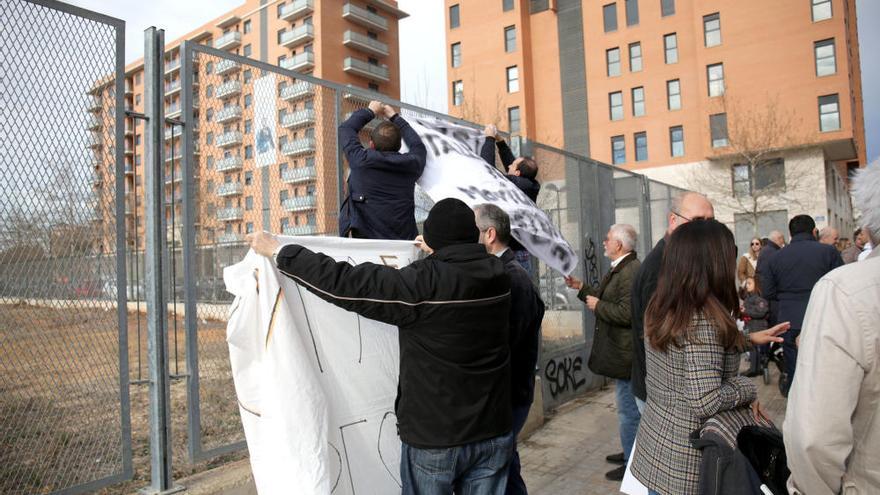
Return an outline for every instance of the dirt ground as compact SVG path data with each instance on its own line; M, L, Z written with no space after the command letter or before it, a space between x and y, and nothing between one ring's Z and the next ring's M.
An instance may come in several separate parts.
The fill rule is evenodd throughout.
M117 313L111 306L95 308L71 302L55 308L20 305L0 305L0 494L45 493L119 473L122 469L119 379L119 339ZM224 321L199 321L198 344L202 439L205 450L243 439L228 357ZM100 491L106 494L129 493L149 483L149 386L145 383L137 383L139 377L148 378L145 316L132 312L128 316L128 325L132 453L134 479ZM185 378L172 379L171 392L172 436L174 477L178 478L245 456L244 452L223 456L201 463L189 463L187 451L187 395ZM175 353L174 318L168 318L170 374L186 374L183 320L177 319L177 336Z

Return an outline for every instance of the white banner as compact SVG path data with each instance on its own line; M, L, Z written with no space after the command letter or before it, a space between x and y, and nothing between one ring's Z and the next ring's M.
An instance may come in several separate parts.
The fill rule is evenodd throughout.
M578 262L577 255L545 212L539 208L495 167L485 162L478 154L485 138L480 131L467 127L442 121L416 118L409 121L427 147L427 163L418 184L435 202L448 197L458 198L471 206L484 203L493 203L507 212L510 217L512 235L531 253L564 275L571 274Z
M399 371L398 328L364 318L324 302L278 272L271 261L250 251L243 261L224 270L225 288L236 296L230 311L227 333L233 376L257 490L261 494L400 494L400 441L397 434L394 407ZM323 237L279 237L281 243L295 243L353 264L368 262L401 267L419 258L418 249L409 241L381 241Z
M273 73L255 80L253 86L253 94L254 116L252 125L254 134L254 154L255 164L261 167L275 164L277 160L276 154L278 142L276 126L277 111L276 106L276 77Z

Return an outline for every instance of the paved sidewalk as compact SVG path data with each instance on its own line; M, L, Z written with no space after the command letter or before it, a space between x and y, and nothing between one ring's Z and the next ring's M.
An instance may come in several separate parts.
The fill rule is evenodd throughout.
M531 494L561 495L565 494L592 495L605 495L618 493L619 483L606 481L604 474L615 467L605 461L605 455L620 452L620 446L613 383L605 389L592 392L561 407L545 424L519 447L523 468L523 476ZM770 417L780 428L784 419L786 400L779 394L776 382L779 376L774 373L770 386L765 386L760 378L753 378L759 389L759 399L767 410Z

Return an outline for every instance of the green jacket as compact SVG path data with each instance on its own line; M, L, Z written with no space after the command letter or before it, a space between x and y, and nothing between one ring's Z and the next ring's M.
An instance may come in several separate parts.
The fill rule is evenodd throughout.
M631 291L633 280L640 266L636 253L632 252L604 277L598 289L590 285L585 284L578 294L578 298L585 301L587 296L599 297L595 310L596 325L591 353L588 363L589 369L596 374L619 379L630 379L632 364L631 303Z

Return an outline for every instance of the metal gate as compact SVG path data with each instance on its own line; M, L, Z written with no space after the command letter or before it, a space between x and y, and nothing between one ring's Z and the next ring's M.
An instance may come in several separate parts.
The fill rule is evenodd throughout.
M84 493L132 477L132 462L126 300L124 175L125 143L124 113L127 88L124 81L124 21L55 2L36 0L1 0L0 5L0 140L0 413L0 493Z

